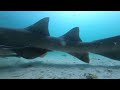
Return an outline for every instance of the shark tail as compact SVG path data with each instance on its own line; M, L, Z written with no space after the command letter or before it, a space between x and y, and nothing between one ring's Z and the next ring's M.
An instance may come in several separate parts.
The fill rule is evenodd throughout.
M93 50L91 51L92 53L100 55L114 60L120 61L120 46L119 39L120 41L120 36L115 36L113 37L107 38L99 40L98 40L91 42L92 46L93 46Z

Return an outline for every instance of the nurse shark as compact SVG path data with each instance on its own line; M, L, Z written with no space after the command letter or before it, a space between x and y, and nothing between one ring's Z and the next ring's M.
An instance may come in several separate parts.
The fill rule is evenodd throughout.
M49 21L49 17L45 17L34 24L22 29L16 29L0 27L0 55L3 56L11 56L22 57L26 59L32 59L45 56L47 52L56 51L58 51L65 52L75 57L84 62L89 63L90 61L89 57L89 53L93 53L97 54L110 58L114 60L120 60L120 36L116 36L108 38L97 40L89 42L83 42L79 36L79 27L75 27L63 35L59 37L54 37L50 36L48 28Z

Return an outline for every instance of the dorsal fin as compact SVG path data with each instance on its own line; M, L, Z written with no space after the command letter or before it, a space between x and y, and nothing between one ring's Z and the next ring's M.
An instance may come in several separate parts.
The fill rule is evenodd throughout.
M45 36L50 36L48 29L49 17L46 17L40 20L34 24L26 28L24 28L31 32L39 34Z
M72 29L68 32L59 38L61 38L66 40L75 41L81 41L82 43L82 41L79 36L79 27L76 27Z

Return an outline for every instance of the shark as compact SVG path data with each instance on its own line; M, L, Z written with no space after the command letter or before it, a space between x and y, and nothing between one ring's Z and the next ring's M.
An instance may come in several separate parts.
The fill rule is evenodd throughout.
M27 27L20 29L16 29L10 28L0 27L0 56L11 56L22 57L26 59L33 59L39 57L44 57L47 53L48 52L55 51L59 51L67 53L73 56L86 63L90 63L89 53L92 53L104 56L111 59L115 60L120 61L120 36L116 36L98 40L96 40L89 42L83 42L80 37L79 34L80 32L79 27L75 27L63 35L59 37L54 37L50 36L49 29L48 30L49 22L49 17L46 17L39 20L39 21Z

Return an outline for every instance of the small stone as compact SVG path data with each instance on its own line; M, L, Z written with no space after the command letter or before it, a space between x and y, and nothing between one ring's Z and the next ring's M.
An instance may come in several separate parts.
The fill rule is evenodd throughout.
M80 68L80 70L85 70L85 68Z
M98 71L97 69L96 72L100 73L99 69Z
M41 73L44 73L44 71L41 71Z
M98 60L100 60L99 58Z
M41 76L37 79L43 79L45 77Z
M64 57L68 56L64 54L61 56L66 56Z
M27 65L22 65L23 68L28 68L34 66L31 64L25 64Z
M112 70L110 69L106 70L109 72L112 72Z
M94 74L89 73L85 73L84 75L86 78L87 79L99 79L97 78L99 77Z

